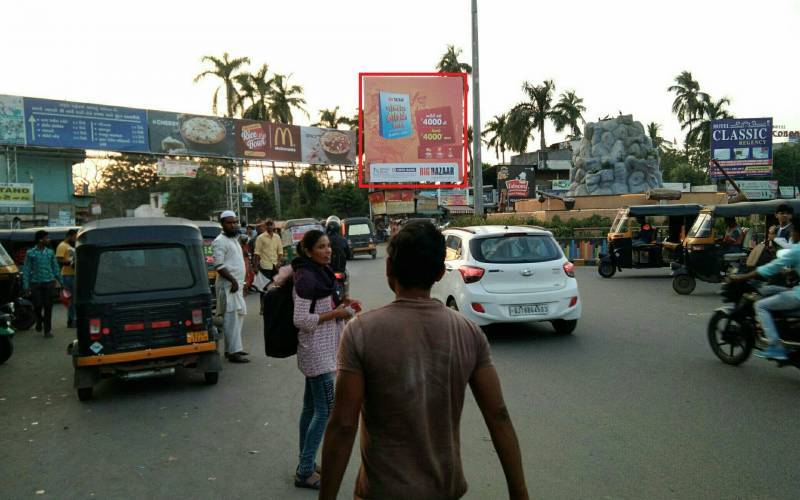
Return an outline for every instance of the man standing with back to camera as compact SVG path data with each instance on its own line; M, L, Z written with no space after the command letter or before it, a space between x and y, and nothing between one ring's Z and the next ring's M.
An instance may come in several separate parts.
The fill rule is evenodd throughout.
M411 222L399 231L389 243L386 270L387 281L397 297L394 302L379 309L356 316L345 328L340 344L334 406L325 435L323 450L320 499L335 499L347 466L361 413L361 465L355 488L355 498L406 499L460 498L468 491L461 464L459 430L466 388L469 384L486 423L505 474L510 498L528 499L518 441L502 395L499 379L492 362L487 339L478 326L430 297L430 289L444 274L445 243L442 234L429 222Z

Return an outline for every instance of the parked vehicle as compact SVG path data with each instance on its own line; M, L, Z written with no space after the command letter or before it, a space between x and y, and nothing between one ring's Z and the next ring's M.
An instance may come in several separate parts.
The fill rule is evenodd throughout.
M767 347L768 341L757 324L753 304L762 297L759 292L763 289L763 284L757 282L723 283L720 293L726 305L717 309L709 321L707 335L710 346L715 355L726 364L738 365L746 361L754 349L762 350ZM800 368L800 310L789 310L785 311L771 311L783 345L788 353L788 360L774 360L780 367L790 365Z
M207 269L207 274L210 286L213 292L217 274L213 259L213 242L221 232L222 228L220 223L211 221L192 221L199 229L203 239L203 253L205 258Z
M14 349L13 341L14 331L12 328L14 307L14 303L8 303L1 307L0 308L0 365L9 359L13 353Z
M448 228L443 233L446 244L445 273L443 279L432 287L432 295L479 325L510 322L550 322L558 334L569 334L573 332L581 315L581 305L573 264L568 260L550 232L533 226L477 226L462 228Z
M376 237L374 225L369 218L363 217L355 217L342 220L342 234L348 242L350 249L349 259L353 259L356 255L365 254L370 254L374 260L377 256Z
M0 230L0 242L18 266L24 265L25 257L28 249L36 245L35 238L35 233L40 230L44 230L49 233L50 247L55 251L58 245L66 236L67 231L71 229L79 230L80 228L76 226L63 227L37 227L21 229L10 229Z
M22 331L27 330L34 326L35 322L35 318L33 304L29 299L22 297L22 279L20 270L5 250L0 244L0 304L4 304L11 303L14 308L14 313L12 317L13 327L17 330Z
M281 236L285 258L289 260L293 259L295 255L295 247L302 239L306 232L313 230L325 231L323 224L318 220L311 218L305 218L303 219L293 219L285 221L281 228Z
M212 323L211 296L203 250L203 239L199 229L190 221L173 218L128 218L101 220L88 225L79 233L76 248L77 257L75 302L77 318L77 338L68 348L75 371L74 383L80 400L91 399L94 386L103 378L116 376L126 380L171 375L180 367L193 369L204 374L206 384L216 384L221 366L217 345L218 335Z
M747 257L748 253L747 236L742 252L731 253L727 252L722 242L722 235L716 225L717 220L721 218L742 217L756 215L765 216L767 226L774 224L774 214L780 204L788 204L797 214L800 209L800 200L779 200L737 203L704 207L701 211L683 242L684 262L672 262L673 276L673 288L676 293L687 295L695 289L697 280L713 283L721 282L730 267L742 265Z
M687 231L692 225L702 207L696 204L680 204L676 205L643 205L620 208L607 236L608 246L608 253L600 255L599 274L606 278L611 278L618 271L625 269L660 268L670 266L670 262L681 262L682 256L681 243ZM645 243L638 239L641 226L636 222L646 217L665 219L667 230L654 230L651 242Z

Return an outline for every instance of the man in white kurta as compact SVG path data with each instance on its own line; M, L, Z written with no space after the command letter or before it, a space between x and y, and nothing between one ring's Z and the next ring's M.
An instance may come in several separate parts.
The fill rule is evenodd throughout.
M224 319L223 326L225 338L225 348L226 356L231 363L246 363L250 361L244 357L247 353L243 351L242 338L242 331L243 323L247 310L243 292L246 273L245 263L242 250L238 238L238 220L235 213L231 211L221 213L220 220L224 231L213 241L213 257L218 276L216 283L217 296L224 294L224 299L219 302L224 305Z

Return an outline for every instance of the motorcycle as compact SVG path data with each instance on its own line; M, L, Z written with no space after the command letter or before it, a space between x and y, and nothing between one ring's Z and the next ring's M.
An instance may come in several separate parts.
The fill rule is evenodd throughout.
M754 349L762 350L767 347L768 341L756 319L754 309L754 303L764 297L764 285L758 282L746 281L748 282L724 283L719 293L727 305L716 310L709 321L707 335L712 351L723 362L730 365L738 365L746 361ZM790 310L788 311L773 311L772 315L784 347L788 353L788 360L775 360L780 368L789 365L800 368L800 310Z
M8 303L0 308L0 364L2 364L10 358L13 353L14 348L13 343L14 330L10 327L13 320L14 303Z

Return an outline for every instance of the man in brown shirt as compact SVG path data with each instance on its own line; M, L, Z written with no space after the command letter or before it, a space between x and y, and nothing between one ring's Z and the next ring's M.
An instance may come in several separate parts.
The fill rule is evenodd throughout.
M491 359L486 337L476 325L430 297L430 287L443 276L445 248L443 237L430 222L412 222L397 233L389 243L386 272L389 285L397 299L387 306L358 316L346 326L340 345L334 407L327 428L323 446L321 499L335 499L351 453L360 413L362 418L361 435L362 464L358 476L355 492L357 498L404 499L460 498L467 490L460 457L460 422L466 387L469 383L487 425L505 473L510 497L516 499L528 499L517 438L503 399L499 380Z

